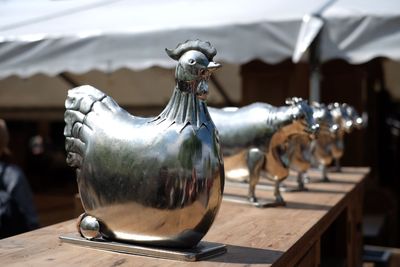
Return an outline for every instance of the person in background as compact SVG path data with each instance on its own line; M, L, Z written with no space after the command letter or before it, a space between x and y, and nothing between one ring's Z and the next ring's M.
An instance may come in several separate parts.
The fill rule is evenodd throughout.
M0 239L35 229L39 227L38 219L33 202L33 196L28 182L24 174L20 168L8 162L8 159L10 152L8 147L9 137L8 129L4 120L0 119Z

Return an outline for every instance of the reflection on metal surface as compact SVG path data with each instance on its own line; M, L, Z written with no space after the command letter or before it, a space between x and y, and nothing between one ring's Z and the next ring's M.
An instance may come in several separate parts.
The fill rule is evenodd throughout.
M86 214L95 218L99 222L101 236L106 239L177 248L190 248L196 246L212 225L221 203L224 184L224 168L218 140L217 131L209 115L205 100L208 93L208 81L212 72L221 65L212 61L217 51L209 43L196 40L179 44L176 49L166 51L169 56L178 61L175 77L176 85L168 105L156 118L144 118L132 116L116 104L114 100L102 92L90 86L83 86L70 90L66 101L65 128L67 159L68 164L77 168L77 180L81 198ZM88 230L83 215L80 227L82 233Z
M95 218L91 216L85 216L85 214L82 214L78 220L78 231L81 235L87 239L92 240L92 239L100 237L100 225L96 218Z
M312 142L310 146L311 158L312 165L317 166L321 171L322 181L329 181L327 174L327 167L331 164L333 159L333 155L334 143L339 130L340 126L337 122L333 117L329 110L324 104L320 103L313 103L312 105L314 113L314 116L320 125L320 131L318 137Z
M110 241L106 241L102 239L96 239L92 241L87 240L74 234L60 236L61 241L68 243L85 246L93 248L129 254L153 257L173 260L190 261L197 261L223 254L227 251L226 246L222 244L201 241L198 246L192 249L167 249L160 247L156 247L136 246L138 245Z
M334 120L339 126L333 145L332 150L332 155L335 162L335 171L339 172L341 171L340 160L343 155L344 151L344 133L350 133L354 128L359 129L363 127L364 123L363 119L358 114L355 108L345 103L342 104L338 103L333 103L328 105L328 108Z
M364 121L352 106L345 104L334 103L327 106L321 103L312 102L313 117L320 126L320 129L316 138L310 142L310 140L301 136L297 136L289 140L289 151L288 155L290 164L290 168L298 172L298 177L299 187L303 186L302 184L308 177L306 173L310 166L316 166L321 172L322 181L326 182L330 181L327 175L327 168L335 158L337 163L344 152L343 138L344 134L355 128L359 129L365 125Z
M289 139L287 155L289 159L289 165L291 169L297 172L297 181L299 190L305 190L304 181L308 180L307 171L312 165L317 166L321 166L324 168L331 163L332 159L330 148L333 141L335 132L338 128L336 124L334 124L332 117L325 105L313 102L311 106L313 111L313 116L320 127L318 134L314 139L307 138L307 136L296 136Z
M304 177L307 171L311 166L311 155L310 146L312 139L307 136L301 135L297 135L292 137L288 140L288 146L286 154L288 158L289 168L297 172L297 179L298 191L303 191L307 190L304 184ZM316 137L316 139L319 135L319 131Z
M318 126L312 115L312 110L305 100L298 98L292 98L287 100L287 106L275 107L265 103L256 103L237 109L220 109L210 108L209 110L212 118L220 134L220 139L224 157L225 167L228 174L235 169L246 168L249 174L244 181L249 183L248 201L256 206L265 207L269 204L259 202L255 194L256 185L258 184L261 170L265 169L268 179L274 182L274 192L275 200L271 205L284 205L285 203L280 193L279 188L280 183L288 176L288 158L286 157L287 143L288 139L297 135L304 135L308 138L317 132ZM235 179L227 175L227 179ZM244 178L240 178L242 182Z

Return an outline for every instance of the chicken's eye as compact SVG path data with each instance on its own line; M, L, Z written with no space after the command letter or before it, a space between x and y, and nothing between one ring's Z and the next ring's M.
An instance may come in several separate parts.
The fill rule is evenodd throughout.
M193 65L197 62L193 59L189 59L188 62L190 65Z

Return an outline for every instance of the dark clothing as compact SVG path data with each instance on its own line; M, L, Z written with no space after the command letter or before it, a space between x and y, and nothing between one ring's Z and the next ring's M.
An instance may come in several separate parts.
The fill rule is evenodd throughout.
M14 165L8 165L0 161L0 238L3 238L38 228L39 227L37 215L34 207L32 193L29 185L21 169Z

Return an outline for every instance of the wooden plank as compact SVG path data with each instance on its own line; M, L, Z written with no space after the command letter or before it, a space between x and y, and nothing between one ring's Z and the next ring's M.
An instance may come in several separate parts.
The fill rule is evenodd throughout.
M317 241L309 250L303 257L296 265L296 267L318 267L319 265L319 242Z
M0 261L3 266L153 266L161 265L166 266L184 266L191 264L198 266L226 266L230 265L239 266L294 266L318 243L321 235L335 219L348 205L362 184L364 178L368 172L368 168L346 168L343 173L336 173L331 175L333 183L315 183L307 185L310 190L306 192L283 193L288 205L284 207L262 209L231 203L223 202L215 223L205 237L204 241L226 244L228 250L226 254L199 262L189 263L129 255L83 247L70 244L61 243L57 237L62 234L75 232L75 219L6 239L0 240ZM246 188L227 187L225 191L234 194L246 194ZM261 190L258 194L260 198L272 198L272 192Z

